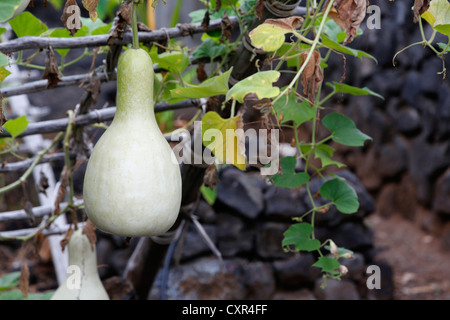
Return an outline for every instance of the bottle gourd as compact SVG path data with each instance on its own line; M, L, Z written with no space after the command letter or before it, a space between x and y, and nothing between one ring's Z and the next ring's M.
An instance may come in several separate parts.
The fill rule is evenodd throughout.
M77 229L70 237L68 244L68 251L69 263L67 276L64 281L55 292L50 300L108 300L110 299L100 279L97 268L97 258L95 245L92 245L87 236L83 233L82 229Z
M105 232L128 237L151 236L163 234L174 224L179 212L181 201L181 174L177 160L170 146L158 127L154 114L153 91L154 74L152 61L147 52L142 49L129 48L119 57L117 76L117 107L115 116L111 124L96 144L87 165L84 183L84 202L87 215L96 227Z

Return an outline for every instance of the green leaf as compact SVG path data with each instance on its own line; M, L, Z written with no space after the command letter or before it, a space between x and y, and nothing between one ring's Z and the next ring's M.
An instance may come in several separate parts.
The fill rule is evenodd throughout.
M340 212L347 214L351 214L356 212L359 208L359 204L357 195L353 188L339 178L326 181L321 187L320 190L320 195L325 198L332 200L334 204Z
M347 166L346 165L342 163L335 161L331 159L333 155L334 151L334 149L330 146L326 144L321 144L317 146L316 145L315 153L315 157L320 159L322 164L322 168L324 168L331 165L335 165L339 168Z
M81 18L82 26L83 26L87 27L88 31L87 35L93 35L93 32L97 30L98 29L104 28L109 26L108 24L104 23L101 19L97 18L94 23L90 18L80 17ZM107 31L106 29L106 33L110 30L108 29Z
M319 257L317 262L312 265L315 267L320 268L322 272L327 273L334 275L338 275L339 274L339 270L340 264L336 259L330 257L322 256L320 257Z
M332 40L323 34L321 36L322 44L325 46L345 54L348 54L361 59L365 57L369 58L377 62L377 59L373 56L363 51L350 48Z
M231 69L226 72L218 76L209 79L205 81L198 85L191 85L187 87L182 87L171 90L171 94L173 98L187 98L196 99L205 97L209 97L217 95L226 94L229 90L228 86L228 82L232 69Z
M173 51L169 52L167 51L155 57L152 56L153 62L158 64L159 67L168 70L172 72L181 74L186 68L189 64L189 57L186 51Z
M309 180L310 176L306 172L296 173L295 170L296 162L297 162L296 158L291 156L280 158L280 162L282 174L276 174L272 177L274 185L279 187L290 188L294 188L306 184Z
M344 41L347 36L345 32L346 31L342 31L341 27L336 23L334 19L327 17L327 19L325 23L322 31L327 37L336 42L341 43ZM322 17L318 17L315 22L316 31L317 31L322 20ZM363 30L360 28L358 28L357 33L354 38L363 34Z
M11 18L14 14L15 10L19 5L21 1L22 0L11 0L7 1L0 1L0 23L5 22Z
M448 0L434 0L430 2L430 6L427 11L424 12L421 16L437 31L449 37L450 37L450 4Z
M13 272L5 274L0 278L0 291L1 291L13 288L19 285L19 279L21 272L19 271L15 271L17 272Z
M58 28L53 30L49 35L51 37L64 38L81 37L86 36L89 32L89 31L88 27L83 25L74 35L75 36L71 36L70 32L65 28ZM70 49L54 49L62 56L66 56Z
M333 83L328 82L327 85L334 89L335 93L336 92L346 93L359 96L362 95L371 95L379 98L384 100L383 96L373 91L366 87L362 88L356 87L346 84L337 82L333 82Z
M3 27L0 27L0 35L2 35L5 31L6 33L7 29Z
M290 31L279 27L272 24L263 23L257 27L252 30L249 34L250 39L253 46L257 48L261 49L267 52L272 52L278 50L282 46L285 41L285 34Z
M4 54L0 52L0 66L4 66L9 64L9 60L8 56L7 56Z
M201 45L196 48L193 53L193 57L196 59L201 59L199 58L207 57L211 59L214 59L222 55L226 52L227 48L227 47L219 42L214 41L210 38L206 38L201 44Z
M3 67L0 67L0 82L3 82L6 78L8 76L12 73L11 72Z
M305 122L310 121L315 117L316 109L309 104L305 99L302 103L298 103L295 93L293 92L286 96L283 96L274 103L273 107L278 116L283 115L283 120L280 122L282 123L290 121L294 121L295 125L298 126Z
M241 136L237 134L238 123L240 120L241 115L231 118L223 118L217 113L213 111L208 111L202 119L202 140L204 145L213 152L216 157L223 163L232 164L241 170L246 170L245 140L245 136Z
M449 45L445 43L440 42L436 44L442 49L444 54L448 54L446 53L450 51L450 47Z
M17 37L30 36L39 36L44 32L48 30L48 28L42 21L35 17L31 12L25 11L13 19L9 21L10 24L14 32L16 33Z
M357 129L353 121L349 118L341 114L337 113L332 113L325 116L322 120L322 122L325 127L332 132L332 140L338 143L349 146L363 146L366 140L372 140L372 138Z
M15 119L11 119L6 122L3 126L3 128L7 130L11 135L14 139L15 138L25 131L29 123L29 122L26 117L27 116L22 116Z
M282 241L282 246L285 247L292 245L296 246L295 247L296 251L307 251L309 252L317 250L320 248L320 241L316 239L312 239L313 228L311 224L307 223L297 223L290 226L284 233L284 238Z
M28 297L24 297L21 291L22 290L11 290L13 291L8 291L4 293L0 294L0 300L50 300L53 295L54 295L54 291L50 291L43 293L28 293Z
M244 98L247 94L251 93L255 93L259 99L268 98L272 98L278 95L281 90L277 87L273 87L272 84L278 80L281 74L277 71L263 71L257 73L242 80L237 83L230 89L226 95L226 101L232 98L236 100L241 103L243 103Z
M214 205L215 202L217 197L217 190L215 186L214 187L212 190L208 187L203 184L201 185L200 191L203 197L207 202L208 204L213 205Z

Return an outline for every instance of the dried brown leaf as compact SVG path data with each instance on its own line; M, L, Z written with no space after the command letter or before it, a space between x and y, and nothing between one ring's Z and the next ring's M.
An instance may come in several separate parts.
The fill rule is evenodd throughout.
M52 47L49 47L46 51L46 67L43 74L42 78L47 80L47 89L55 87L58 83L59 81L63 81L59 70L57 61L55 53Z
M430 6L430 1L432 0L415 0L414 3L413 7L414 19L414 23L417 23L419 16L428 10Z
M91 19L91 20L95 22L98 17L98 15L96 9L99 2L99 0L82 0L82 3L85 8L89 11L89 15Z
M292 16L292 17L277 19L266 19L264 23L269 24L288 30L298 29L302 24L304 19L302 17L296 16Z
M63 15L61 16L61 20L64 24L66 28L70 33L73 36L82 26L81 20L80 9L76 1L77 0L67 0L63 10ZM77 7L72 7L75 6Z
M19 279L19 287L22 293L25 298L28 297L29 283L30 272L29 271L28 265L27 263L23 263L21 269L21 273Z
M132 12L132 3L127 4L123 3L116 15L117 22L107 41L107 45L112 45L116 39L122 39L123 34L125 30L126 26L131 24Z
M217 168L215 164L214 163L207 167L207 168L205 172L204 179L204 185L212 190L214 189L214 187L219 180L219 178Z
M220 10L222 6L222 0L216 0L216 6L215 11L220 11Z
M210 15L208 10L206 10L201 24L205 31L207 32L209 27L210 21Z
M264 1L266 0L258 0L255 6L256 8L256 13L260 21L262 19L264 10Z
M301 77L301 80L303 88L303 93L307 96L309 101L314 101L317 91L321 84L323 80L323 75L322 70L320 66L320 54L318 51L314 51L313 55L306 65ZM306 51L301 54L302 61L305 61L309 51Z
M85 89L87 92L91 94L92 103L95 104L96 104L97 101L101 91L101 82L97 75L95 71L94 71L92 75L90 83L85 87Z
M369 3L367 0L335 0L333 4L333 8L330 12L330 17L340 26L343 31L345 31L347 36L343 43L345 45L352 42L357 32L360 25L364 19L366 15L366 10ZM327 7L328 3L328 0L327 3L324 7Z
M91 249L93 252L95 244L97 240L95 229L96 229L92 222L88 219L82 231L82 233L86 235L89 240L91 244Z
M232 32L233 27L231 21L225 11L223 18L222 16L221 25L221 37L228 40L231 38Z
M54 207L55 207L53 214L53 215L58 214L59 214L60 210L60 204L63 200L65 196L67 191L68 181L68 173L67 166L64 166L63 170L62 171L60 180L61 182L58 191L55 201Z
M73 230L71 226L70 226L68 230L66 232L63 239L60 242L62 252L64 250L70 239L72 234L73 234Z
M205 64L203 63L199 63L197 67L196 74L197 72L197 78L200 83L201 83L207 79L208 77L208 76L205 70Z
M2 132L2 128L1 128L3 125L7 120L4 113L3 106L3 97L0 91L0 132Z

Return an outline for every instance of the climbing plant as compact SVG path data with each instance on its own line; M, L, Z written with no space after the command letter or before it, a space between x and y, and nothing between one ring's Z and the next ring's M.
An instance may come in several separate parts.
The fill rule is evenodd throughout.
M201 121L203 149L211 150L215 157L213 163L201 163L201 174L194 175L186 174L196 166L183 162L183 204L193 203L199 193L212 204L216 196L217 169L228 164L244 171L251 164L263 169L267 162L250 163L246 155L244 135L235 134L228 138L227 130L237 131L246 127L246 115L256 110L260 128L291 133L295 155L279 158L273 153L270 158L276 162L276 170L266 177L274 186L306 190L310 209L292 218L292 224L283 234L282 246L285 251L314 252L317 259L313 266L321 270L325 278L338 279L347 272L340 259L352 257L353 253L330 239L318 239L315 229L318 215L325 215L333 207L345 215L355 214L359 207L358 196L350 183L336 173L336 169L347 166L334 158L336 146L362 147L373 139L359 130L352 119L334 109L332 99L338 95L370 95L377 99L384 99L368 87L358 88L345 83L345 73L340 82L327 79L327 63L334 54L345 63L346 57L377 61L368 53L351 47L352 41L363 33L361 25L366 16L368 0L306 0L303 7L298 7L301 1L241 0L200 0L205 8L189 13L193 23L187 25L175 24L181 36L201 31L201 42L197 47L188 48L171 36L169 30L150 30L144 23L139 24L139 46L147 51L155 65L154 102L173 106L187 100L204 99L205 110L200 109L190 120L178 126L174 125L173 111L160 112L157 119L167 138L181 129L189 129L195 121ZM100 90L100 82L113 79L117 55L131 45L130 33L126 28L131 22L131 2L83 0L82 4L90 17L82 17L79 4L74 0L48 2L63 10L60 28L51 28L28 11L16 13L20 0L11 0L0 3L1 20L9 24L18 41L0 45L0 80L4 81L10 74L7 67L13 64L26 68L41 70L47 89L64 85L66 67L90 57L94 63L99 55L106 57L104 66L89 70L83 80L89 83L88 91L92 100L84 106L84 112L69 112L67 123L55 137L52 144L31 161L28 168L18 181L0 187L0 195L22 185L28 178L33 167L63 139L65 166L57 208L68 190L70 198L66 206L57 210L43 227L26 236L12 238L25 241L38 236L61 214L71 212L76 221L75 211L83 208L84 204L74 201L72 176L75 163L71 150L86 150L75 146L87 144L80 136L80 125L76 125L76 116L87 112ZM442 74L445 78L445 56L448 52L450 42L433 44L437 32L450 37L450 5L447 0L417 1L413 3L414 18L421 30L422 40L411 45L423 45L432 50L443 63ZM2 100L0 152L22 160L28 160L17 152L18 139L29 129L29 120L24 116L14 119L6 119L3 108L7 101ZM67 62L69 50L80 47L86 47L81 55ZM23 47L19 40L26 36L39 37L29 46ZM433 35L427 40L423 31L424 20L433 28ZM37 65L32 62L44 51L46 55L46 65ZM219 132L224 139L209 139L208 130ZM166 1L152 1L153 6L164 6ZM313 186L313 179L321 179L320 188ZM23 48L36 50L26 57ZM116 12L114 21L106 22L112 12ZM177 19L180 10L175 10L173 21ZM2 27L0 35L8 29ZM12 239L0 235L3 240Z

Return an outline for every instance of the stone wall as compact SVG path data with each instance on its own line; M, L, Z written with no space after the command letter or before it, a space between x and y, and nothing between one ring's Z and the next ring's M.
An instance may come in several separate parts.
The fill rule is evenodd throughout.
M377 58L378 64L373 63L367 59L363 60L347 58L345 83L362 87L366 86L385 97L383 100L368 96L360 97L338 97L335 102L335 106L351 117L360 129L372 137L373 141L362 149L340 149L340 155L361 180L363 184L374 197L378 213L386 217L395 214L400 214L406 218L413 220L425 230L442 239L442 249L450 252L450 86L449 81L438 74L442 69L442 62L431 50L420 45L411 47L397 56L395 68L392 63L395 53L410 44L421 40L419 26L414 23L410 4L406 1L370 1L381 8L381 30L368 30L350 46L367 51ZM339 79L342 75L342 60L336 59L331 66L335 78ZM431 35L431 29L424 21L426 37ZM448 40L438 35L435 42L445 42Z

